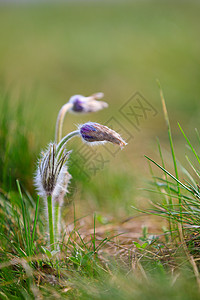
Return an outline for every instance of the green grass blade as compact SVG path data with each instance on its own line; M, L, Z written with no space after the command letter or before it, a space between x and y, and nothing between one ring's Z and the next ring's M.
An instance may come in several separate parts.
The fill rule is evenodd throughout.
M31 245L30 247L31 241L31 236L30 221L30 215L27 208L27 204L25 202L24 205L25 213L27 225L28 238L29 246L29 251L31 247Z
M160 95L162 103L163 110L164 116L166 122L168 133L169 140L170 144L171 151L174 167L175 173L175 177L176 175L177 180L179 179L177 165L174 149L172 136L170 123L169 119L166 105L162 89L161 88L160 84L159 83L160 91ZM181 196L179 199L180 211L180 216L182 212ZM180 190L179 181L177 181L177 186L178 193L180 196Z
M184 137L187 142L187 143L189 146L191 150L195 156L199 164L200 164L200 159L192 145L187 137L184 132L182 128L178 122L178 125Z
M162 166L165 170L165 165L163 157L160 143L158 137L157 139L157 143L160 156L162 164ZM165 174L164 172L165 176L165 183L166 181L168 191L170 191L169 184L167 176L166 172ZM169 196L169 203L172 208L173 208L173 203L172 198L173 197Z
M200 180L200 174L199 173L194 166L190 160L187 155L185 156L188 162L195 173Z
M159 191L160 191L160 188L157 182L156 177L154 174L153 170L151 166L151 163L148 161L149 170L152 178L153 180L154 185L156 186Z
M178 172L176 160L174 149L172 137L171 128L169 119L166 105L164 97L162 90L161 88L160 90L160 94L162 103L163 111L167 127L168 131L168 134L170 145L173 161L175 173L177 179L179 179L178 174ZM177 188L179 189L179 184L177 184Z
M190 189L180 181L178 179L165 169L150 158L145 155L145 157L153 163L162 170L166 173L177 182L177 183L190 192L192 192L192 190Z
M162 191L161 192L151 189L145 188L141 188L142 191L146 191L151 193L160 194L173 197L173 198L178 199L179 196L173 195L175 194L166 193ZM193 204L195 206L200 206L196 203L198 202L192 198L187 196L183 194L181 194L181 196L184 201L187 200L187 202L189 202Z
M40 200L39 196L38 196L36 204L35 213L33 228L30 247L30 252L32 252L33 246L35 235L36 228L37 222L38 213L39 207L39 200Z
M25 209L23 198L20 185L18 180L16 180L17 186L19 192L21 203L22 212L24 227L25 234L26 246L27 253L28 257L30 255L29 240L28 232L27 227L27 223Z
M23 245L24 245L25 248L26 246L26 242L25 244L24 236L22 232L22 229L20 225L20 218L18 213L15 207L14 206L13 202L11 202L12 208L12 215L18 227L19 231L15 230L13 230L13 234L14 234L18 245L20 248L20 240L19 236L21 236Z
M184 166L178 161L178 165L182 173L187 176L191 183L195 186L196 186L196 182L195 181L191 175L185 168L186 167L182 167Z
M195 128L195 130L199 144L200 144L200 136L197 128Z
M158 184L157 179L154 175L151 165L150 161L148 161L149 165L150 172L152 177L154 181L154 183L157 188L159 194L163 196L164 201L165 201L168 205L167 200L168 202L167 197L161 190L161 186ZM163 167L164 167L164 162L161 149L158 137L157 140L157 141L159 152L161 159ZM173 209L173 204L171 196L168 196L169 200L169 203L172 209ZM169 229L172 236L172 226L170 218L168 221L169 221ZM165 177L165 181L167 185L168 191L170 190L169 184L167 178L167 174ZM166 174L165 172L164 174Z

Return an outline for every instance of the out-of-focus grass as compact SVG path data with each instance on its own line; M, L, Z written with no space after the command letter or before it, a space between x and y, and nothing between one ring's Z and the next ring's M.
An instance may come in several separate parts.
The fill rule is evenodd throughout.
M0 32L1 36L0 57L0 89L11 91L12 97L11 104L15 105L17 99L21 99L22 92L27 111L25 118L30 119L29 111L33 119L37 143L43 148L53 137L56 117L60 106L72 95L78 93L87 95L96 91L103 91L110 105L108 109L93 115L81 116L67 115L64 129L66 133L74 128L74 124L90 120L104 123L112 117L116 118L134 137L124 151L111 158L108 167L110 171L109 181L104 182L107 174L106 167L90 180L90 185L96 196L87 195L87 182L84 187L85 196L80 196L86 201L91 198L98 198L102 206L106 203L114 203L111 194L103 194L98 186L98 182L104 183L109 191L109 182L118 180L122 191L126 192L127 180L131 189L137 184L138 180L148 168L144 163L143 154L152 152L152 137L159 135L162 143L168 136L163 134L164 122L160 113L160 103L158 89L155 81L158 77L164 87L173 127L173 120L180 120L185 129L194 128L198 123L199 118L198 97L200 93L199 82L199 58L200 42L198 38L199 18L198 12L199 6L198 2L182 3L178 1L170 2L150 1L109 3L99 2L85 2L42 5L1 5L0 14ZM141 130L139 134L132 125L119 113L119 109L135 91L139 91L158 111L157 117L148 116L147 120L141 119ZM76 179L80 179L78 174L72 167L71 172ZM128 179L122 181L121 169ZM179 140L177 131L175 131L176 145ZM116 205L121 202L120 197L116 196ZM31 175L34 168L29 168ZM137 173L137 181L133 175Z
M0 15L0 30L1 36L0 59L0 71L1 83L7 86L11 84L18 90L32 91L37 90L36 98L32 103L34 107L38 104L55 118L58 105L71 95L75 93L88 94L97 90L104 91L110 103L122 105L133 92L139 91L145 95L155 106L159 106L155 79L159 78L166 90L166 95L170 106L173 102L173 109L185 111L195 115L198 103L199 86L198 82L199 74L199 56L200 42L198 38L199 18L199 2L180 3L179 1L168 2L154 1L108 3L102 2L85 2L46 5L37 5L1 6Z
M35 134L35 126L34 119L31 115L31 111L28 111L27 107L22 99L17 105L13 105L9 93L0 93L0 182L1 188L10 193L15 186L16 188L16 179L19 178L24 187L30 191L32 191L32 181L38 147L39 143Z

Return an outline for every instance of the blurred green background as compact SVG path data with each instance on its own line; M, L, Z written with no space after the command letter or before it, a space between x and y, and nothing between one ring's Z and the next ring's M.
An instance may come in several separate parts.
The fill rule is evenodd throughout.
M6 161L11 158L10 173L17 164L16 176L32 191L32 177L35 167L35 162L40 150L54 138L54 130L57 114L61 106L74 94L88 95L101 91L105 93L105 99L109 104L109 108L95 114L82 116L67 115L65 122L64 133L73 130L77 124L90 120L105 123L113 117L134 137L126 148L113 156L107 150L100 146L98 152L103 153L109 162L88 182L72 164L69 169L74 178L70 190L71 194L68 201L72 198L81 211L89 213L95 210L110 214L124 216L132 212L130 206L146 201L137 187L145 187L144 178L148 176L148 165L144 157L144 153L159 161L155 140L158 135L162 144L168 152L167 133L163 118L158 86L156 80L160 80L166 99L178 158L184 159L185 143L178 129L177 120L188 134L195 145L194 128L199 126L200 64L200 41L199 36L200 20L199 16L200 6L199 1L79 1L45 4L0 4L0 87L2 104L9 99L10 112L5 118L5 110L1 109L1 121L6 118L12 121L9 139L16 139ZM137 91L159 112L155 117L149 112L146 118L140 118L140 131L135 130L134 126L118 111ZM18 111L22 111L26 130L15 124ZM20 144L15 132L28 137L28 145ZM71 148L78 149L82 142L78 140L70 143ZM6 150L1 142L1 153ZM113 153L114 146L110 145L108 147ZM16 113L18 102L21 105ZM6 179L10 174L3 174ZM17 147L23 148L17 152ZM75 153L72 158L77 159ZM29 151L30 157L26 158Z

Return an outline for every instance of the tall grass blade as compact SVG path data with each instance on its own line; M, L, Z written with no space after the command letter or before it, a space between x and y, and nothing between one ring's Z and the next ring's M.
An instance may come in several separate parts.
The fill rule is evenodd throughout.
M200 164L200 159L192 145L187 137L184 132L182 128L178 122L178 125L183 135L189 146L191 150L195 156L199 164Z
M24 203L21 189L20 185L18 180L16 180L17 186L19 192L21 203L22 212L24 227L25 234L26 246L26 250L27 256L30 256L30 250L29 239L30 235L28 235L27 222L26 216L26 212ZM29 229L30 231L30 228Z
M184 188L190 192L192 192L192 190L190 189L180 181L178 179L165 169L153 160L145 155L145 157L153 163L158 167L165 172L172 178L180 185Z
M185 156L188 162L195 173L200 180L200 174L196 169L192 163L187 155Z
M178 179L177 184L177 190L179 195L180 195L180 191L179 180L178 172L176 160L174 149L172 136L170 123L169 119L166 105L162 89L160 84L159 82L160 94L160 95L162 103L163 110L164 116L166 122L168 133L169 140L170 144L171 152L174 166L175 174L176 178ZM180 213L181 216L182 214L182 210L181 197L179 197Z
M163 168L165 169L165 165L164 160L162 153L162 151L159 139L157 137L157 142L159 153L161 160ZM168 199L168 205L170 209L173 209L173 202L172 198L170 194L167 194L169 195L165 197ZM169 229L171 236L172 239L172 235L173 225L171 219L169 219ZM170 192L169 182L168 181L167 174L165 173L164 172L165 176L165 180L167 187L168 192ZM163 192L162 194L164 195Z
M162 164L162 166L165 170L165 165L163 157L160 143L158 137L157 139L157 143L160 156ZM168 191L170 191L169 184L167 176L166 172L165 174L164 172L165 176L165 180L167 187ZM173 208L173 203L172 198L173 197L169 196L169 203L172 208Z
M31 255L32 253L33 247L35 235L37 221L39 206L39 200L40 200L39 196L38 196L36 204L35 213L33 228L31 240L30 249Z

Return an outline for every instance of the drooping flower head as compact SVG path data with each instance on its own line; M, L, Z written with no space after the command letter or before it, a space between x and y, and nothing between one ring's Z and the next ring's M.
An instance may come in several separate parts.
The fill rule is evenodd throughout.
M111 143L119 145L122 149L127 144L118 133L111 129L106 126L97 123L89 122L88 122L78 127L79 128L80 134L83 140L88 143L94 143L98 142L102 143L107 142L111 142Z
M99 99L103 98L104 94L102 93L97 93L87 97L80 95L75 95L70 98L69 103L73 105L71 106L70 110L71 112L80 113L86 113L95 112L104 108L108 107L108 104L105 102L101 101L97 101L97 99Z
M63 124L65 116L68 111L74 113L83 113L81 114L95 112L99 110L101 110L109 106L108 105L107 103L102 101L96 101L99 99L103 98L104 94L102 93L96 93L92 95L87 97L80 95L75 95L71 97L69 101L62 106L60 110L57 118L55 135L55 139L56 143L59 143L62 138L62 132Z
M67 171L67 169L66 162L68 158L71 151L67 152L67 151L63 149L58 153L56 151L56 144L49 144L47 151L44 154L43 152L40 161L39 159L37 171L35 179L35 185L38 191L38 194L43 197L48 197L46 196L53 195L54 189L58 190L65 184L66 178L66 174L69 174L69 179L71 176Z

